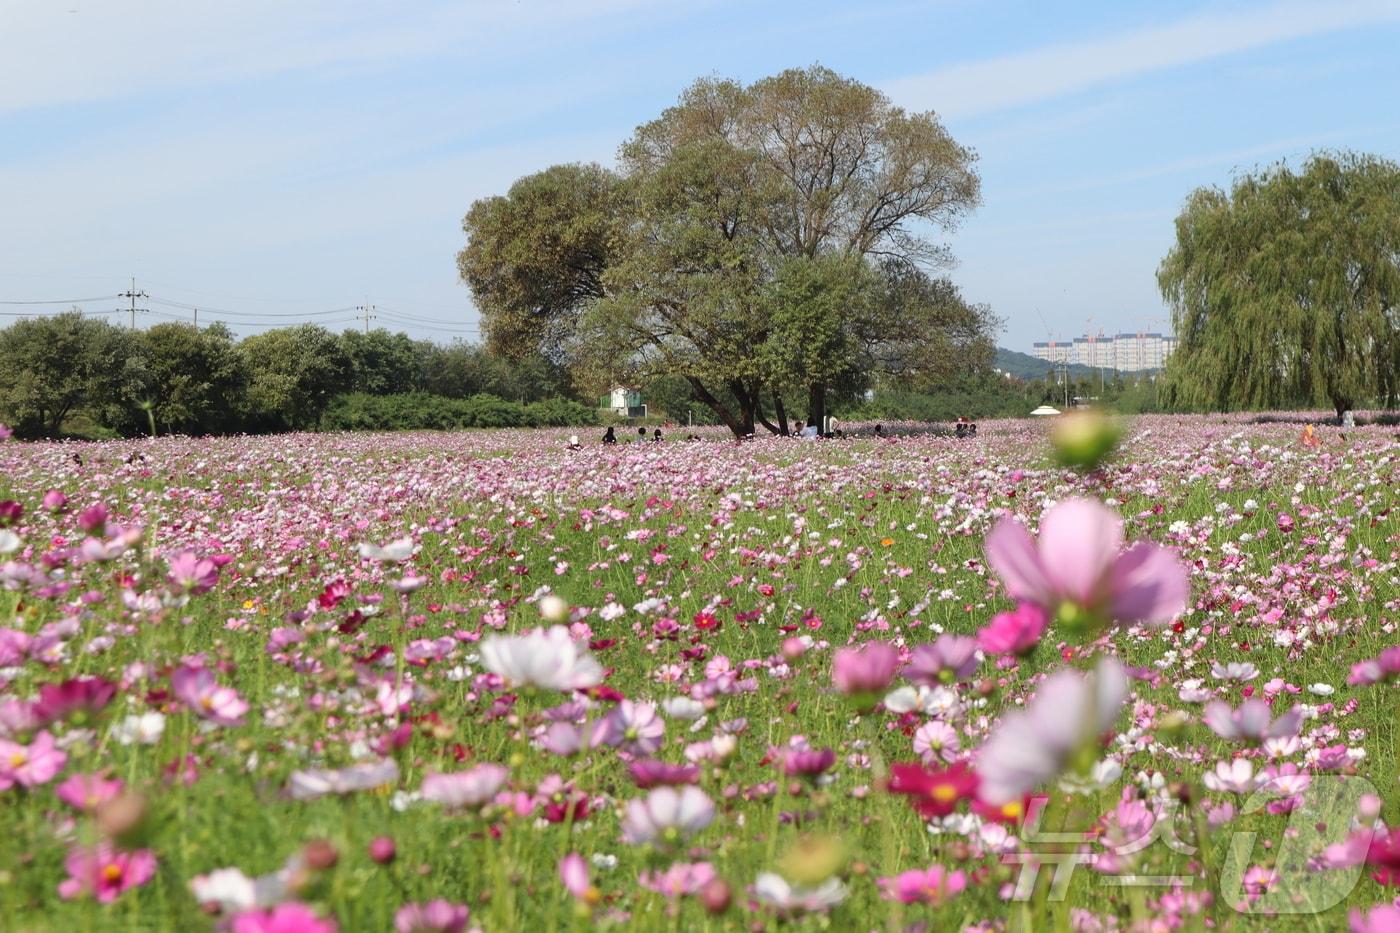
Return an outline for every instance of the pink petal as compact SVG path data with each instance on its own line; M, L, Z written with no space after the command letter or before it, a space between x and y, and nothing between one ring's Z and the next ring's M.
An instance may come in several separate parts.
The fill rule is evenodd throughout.
M1166 624L1185 609L1191 591L1187 570L1173 551L1145 541L1136 544L1118 558L1111 573L1112 610L1115 620L1121 622L1145 622L1153 624Z
M1050 510L1041 523L1039 550L1046 577L1057 594L1075 601L1083 606L1091 606L1105 595L1111 572L1123 543L1123 525L1118 515L1097 501L1071 498Z
M1050 608L1055 602L1053 589L1049 583L1033 540L1023 525L1013 518L1006 516L999 520L986 537L985 546L988 562L1001 578L1009 594L1015 599L1028 601Z

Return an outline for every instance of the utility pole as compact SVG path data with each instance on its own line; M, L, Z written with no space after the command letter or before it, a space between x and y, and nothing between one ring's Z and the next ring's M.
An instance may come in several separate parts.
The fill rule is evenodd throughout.
M377 317L372 314L376 306L370 304L366 304L357 307L357 311L361 312L364 322L364 333L367 335L369 331L369 321Z
M146 309L138 309L136 306L136 299L150 297L145 291L137 291L134 277L132 277L130 287L127 292L120 293L118 297L122 297L130 299L130 328L134 330L136 326L136 314L138 310L144 313Z
M198 322L198 311L197 307L193 309L193 324L196 330L199 327Z

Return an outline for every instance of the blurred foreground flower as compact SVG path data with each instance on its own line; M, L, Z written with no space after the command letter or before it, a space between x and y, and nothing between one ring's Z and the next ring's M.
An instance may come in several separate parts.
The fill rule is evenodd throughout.
M917 869L901 873L894 877L883 877L879 879L882 896L905 904L922 903L937 906L952 898L967 887L967 877L963 871L947 872L942 866L935 864L926 869Z
M846 899L848 892L841 880L833 877L815 888L802 888L790 884L777 873L763 873L758 876L753 887L754 896L762 904L773 907L783 914L795 914L824 912L840 904Z
M1127 683L1121 667L1112 660L1103 660L1091 675L1065 670L1047 678L1025 709L1007 713L982 748L975 767L981 782L978 796L992 805L1014 802L1066 769L1079 755L1096 753L1100 736L1111 729L1127 696ZM1085 771L1093 764L1092 758L1082 763Z
M662 786L651 790L645 798L632 800L627 803L622 823L624 841L635 844L657 841L675 842L693 835L709 825L715 814L714 804L704 792L693 786L687 785L680 787Z
M856 647L839 649L834 653L832 667L832 680L839 690L851 697L862 706L873 707L893 679L899 664L899 652L893 646L879 642L869 642Z
M1042 518L1038 542L1016 519L1004 516L986 537L987 560L1003 580L1010 597L1039 606L1069 628L1091 630L1111 622L1165 624L1186 608L1189 591L1188 571L1173 551L1143 540L1123 551L1123 521L1115 512L1095 500L1071 499L1056 505Z
M604 670L588 652L579 650L565 626L554 626L547 629L537 629L518 636L492 636L482 641L480 651L483 665L514 687L534 687L563 691L590 688L602 682Z
M94 847L79 847L72 850L64 861L69 877L58 886L59 895L66 900L86 895L94 898L101 903L111 903L127 890L144 884L155 876L156 858L148 849L122 853L104 842Z
M1227 703L1217 700L1208 704L1203 713L1203 720L1208 727L1223 739L1258 743L1271 738L1283 738L1296 735L1301 724L1301 712L1296 708L1274 720L1268 703L1263 700L1252 698L1247 700L1237 709L1231 709Z

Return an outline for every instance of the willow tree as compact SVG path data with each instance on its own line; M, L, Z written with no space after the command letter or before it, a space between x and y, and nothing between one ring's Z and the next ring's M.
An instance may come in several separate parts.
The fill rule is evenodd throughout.
M507 196L476 202L463 224L469 242L458 258L493 345L517 353L532 349L564 362L595 383L678 377L738 435L759 425L781 431L764 417L764 402L800 372L811 419L823 418L826 390L854 369L871 334L838 333L800 367L760 351L774 330L770 288L789 263L837 257L864 269L890 259L929 270L947 258L947 250L928 237L954 225L979 199L973 152L957 144L932 113L906 114L876 90L820 67L788 71L746 86L734 81L701 79L684 92L678 104L637 129L621 150L618 170L563 165L518 181ZM819 308L784 307L787 338L811 345L818 336L801 328L802 321L830 320L830 296L815 295ZM875 334L897 344L942 339L937 331ZM869 314L864 321L894 320Z
M1225 410L1326 403L1341 413L1371 399L1393 404L1400 381L1400 165L1372 156L1344 153L1314 155L1297 173L1282 164L1239 178L1228 192L1212 187L1194 191L1176 222L1177 242L1159 267L1158 284L1171 310L1179 344L1167 365L1165 391L1169 404Z

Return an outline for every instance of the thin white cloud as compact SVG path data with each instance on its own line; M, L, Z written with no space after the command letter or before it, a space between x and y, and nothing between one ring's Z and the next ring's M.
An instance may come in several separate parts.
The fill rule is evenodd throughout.
M1313 0L1309 2L1282 2L1226 13L1204 13L1170 23L1099 38L1061 44L949 66L929 73L888 81L882 86L895 102L910 109L935 110L945 117L968 117L1050 99L1143 74L1189 64L1301 38L1365 26L1400 22L1400 0Z
M239 0L5 0L0 5L0 112L66 103L108 100L152 90L167 90L308 70L334 71L373 68L416 57L453 52L480 56L518 45L523 38L533 44L575 33L589 24L608 21L626 24L649 0L532 0L528 3L466 2L451 0L378 5L334 0Z

